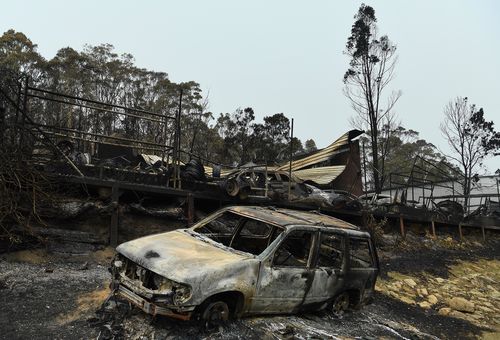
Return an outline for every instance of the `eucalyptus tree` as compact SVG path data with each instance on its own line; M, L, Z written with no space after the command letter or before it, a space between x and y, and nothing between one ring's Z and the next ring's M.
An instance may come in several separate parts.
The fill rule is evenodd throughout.
M362 4L354 18L355 20L346 44L345 54L350 58L349 67L344 76L343 80L345 85L344 92L356 114L351 123L357 128L369 131L369 142L372 152L371 167L375 191L380 192L382 184L380 179L382 175L380 161L383 156L379 149L380 137L379 133L382 125L392 119L394 106L401 95L401 91L393 91L387 95L387 88L394 76L394 71L397 60L396 45L391 42L387 35L378 37L375 13L374 8Z

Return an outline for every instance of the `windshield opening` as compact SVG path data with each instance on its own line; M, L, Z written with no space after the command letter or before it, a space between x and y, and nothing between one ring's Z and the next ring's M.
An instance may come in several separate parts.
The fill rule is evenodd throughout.
M232 212L227 211L222 214L201 224L193 229L198 233L204 235L215 241L233 249L249 253L255 255L261 254L283 230L282 228L257 220L239 215Z

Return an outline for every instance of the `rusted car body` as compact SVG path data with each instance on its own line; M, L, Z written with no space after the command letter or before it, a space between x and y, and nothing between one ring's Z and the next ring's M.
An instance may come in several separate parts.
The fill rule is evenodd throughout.
M371 300L379 268L377 254L369 234L346 222L320 213L261 207L242 206L222 209L189 228L140 238L120 245L117 249L118 254L111 266L114 278L112 285L116 292L146 312L153 315L159 314L181 319L226 320L231 316L259 314L293 313L327 308L337 311L359 306Z
M250 195L266 197L277 200L287 198L289 184L290 186L290 194L294 197L301 197L306 195L309 191L306 186L302 181L292 174L291 181L288 172L275 170L262 167L253 167L251 168L236 171L228 175L221 185L229 196L234 197L238 197L243 200Z

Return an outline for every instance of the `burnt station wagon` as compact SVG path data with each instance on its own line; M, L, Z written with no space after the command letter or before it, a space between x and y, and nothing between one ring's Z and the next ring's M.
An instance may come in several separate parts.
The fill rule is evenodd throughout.
M296 313L303 311L329 309L335 312L362 305L372 298L379 267L375 248L369 234L344 221L318 213L268 207L237 206L222 209L197 223L193 227L140 238L120 245L111 268L114 277L112 285L116 292L147 313L154 315L158 314L186 320L195 318L209 324L226 320L230 317L254 314Z

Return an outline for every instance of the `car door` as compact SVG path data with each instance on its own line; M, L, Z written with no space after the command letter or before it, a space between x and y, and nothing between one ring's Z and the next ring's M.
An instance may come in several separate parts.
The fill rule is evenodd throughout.
M379 270L376 254L373 244L369 238L363 238L350 236L348 243L348 251L349 255L348 262L348 271L345 279L349 281L349 286L360 292L360 302L362 302L373 295L375 283Z
M259 274L259 278L255 295L252 299L251 312L256 313L292 313L301 310L303 305L310 303L311 294L309 294L313 279L313 273L310 267L317 231L313 230L291 230L276 247L267 259L262 262Z
M314 268L314 279L311 291L312 299L315 304L316 309L322 307L323 302L328 302L341 291L344 285L347 263L346 238L340 233L333 231L328 231L322 230L317 243L316 264Z

